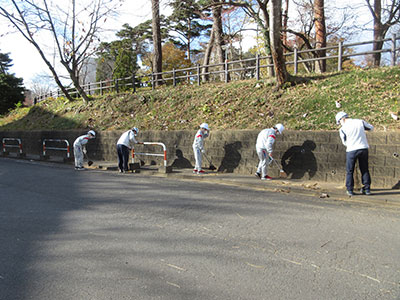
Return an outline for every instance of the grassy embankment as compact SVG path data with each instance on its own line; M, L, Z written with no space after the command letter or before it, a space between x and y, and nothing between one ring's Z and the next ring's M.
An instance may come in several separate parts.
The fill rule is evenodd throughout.
M201 122L208 122L212 130L235 129L258 129L268 127L278 122L283 122L288 129L311 130L337 129L334 120L335 113L340 110L344 110L351 116L365 119L373 124L378 130L391 129L400 129L400 120L395 121L389 113L394 112L400 116L400 67L364 70L357 70L311 77L309 82L289 87L279 91L274 91L274 85L266 81L255 82L255 80L237 81L226 84L222 83L195 85L165 86L153 91L144 91L134 94L128 93L110 94L96 97L87 104L79 100L70 102L64 98L46 100L33 107L16 109L0 118L0 130L60 130L93 128L99 130L126 129L136 125L143 130L166 130L195 129ZM340 101L342 108L336 108L334 101Z

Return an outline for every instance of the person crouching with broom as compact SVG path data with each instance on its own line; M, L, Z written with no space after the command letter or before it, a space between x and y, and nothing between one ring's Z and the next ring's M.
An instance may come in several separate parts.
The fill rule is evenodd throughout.
M263 129L258 135L256 144L256 148L257 154L259 158L259 163L255 175L262 180L271 180L272 178L267 175L268 163L274 159L272 155L273 151L273 146L275 142L276 136L282 134L284 127L282 124L278 124L273 127L268 129Z
M193 171L194 174L203 174L205 173L201 166L202 166L202 153L204 153L205 152L204 147L204 139L208 137L209 133L209 128L207 123L201 123L200 128L197 132L195 136L193 144L193 148L195 160L195 167Z

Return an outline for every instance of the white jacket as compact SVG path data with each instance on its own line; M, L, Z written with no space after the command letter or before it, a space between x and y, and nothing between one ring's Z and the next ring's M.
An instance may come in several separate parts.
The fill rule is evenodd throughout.
M358 119L348 119L346 118L344 123L340 129L339 132L342 142L346 147L346 152L348 152L363 149L368 149L369 147L365 131L373 130L374 127L370 124L362 120Z
M204 138L207 138L208 136L208 134L204 132L200 129L199 129L196 134L194 140L193 144L193 148L201 150L203 150L204 146Z
M130 149L132 149L134 144L138 143L138 142L135 138L134 132L132 130L128 130L122 134L117 142L117 145L124 145Z
M92 139L88 136L90 135L88 134L80 136L74 141L73 147L78 146L82 147L82 146L87 144L89 139Z
M258 135L256 145L256 149L266 149L268 153L272 153L273 151L273 144L275 143L276 135L276 131L272 128L268 128L270 129L263 129Z

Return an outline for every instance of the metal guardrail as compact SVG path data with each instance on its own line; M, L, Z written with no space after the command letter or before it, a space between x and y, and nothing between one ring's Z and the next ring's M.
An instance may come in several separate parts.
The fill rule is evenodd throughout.
M9 148L19 148L19 152L22 156L23 152L22 145L22 140L19 138L3 138L2 141L2 145L3 153L4 153L8 152L6 150L7 146ZM17 141L18 143L18 145L12 144L6 144L7 141Z
M67 151L67 158L70 158L70 145L68 141L69 140L61 139L44 139L43 142L43 156L46 156L46 151L48 150L52 150ZM46 146L46 142L50 142L65 143L66 145L66 147L65 148L55 147L48 147Z
M162 146L163 150L163 152L162 154L152 153L143 153L135 152L134 147L132 150L132 163L136 162L135 161L135 155L155 156L163 157L164 163L164 167L167 167L167 152L165 144L158 142L144 142L141 144L148 145L157 145Z

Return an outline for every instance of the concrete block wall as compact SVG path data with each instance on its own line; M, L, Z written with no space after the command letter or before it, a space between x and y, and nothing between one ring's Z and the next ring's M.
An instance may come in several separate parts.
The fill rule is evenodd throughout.
M342 184L345 177L345 149L341 142L337 131L285 131L283 135L278 137L275 145L275 157L279 159L290 178L308 180L336 182ZM207 155L220 172L231 172L252 175L258 162L258 158L255 151L255 142L259 130L228 130L224 131L211 131L210 137L206 139L205 146ZM400 132L370 132L368 136L370 147L370 170L374 187L398 187L400 183ZM196 130L191 131L141 131L138 137L138 141L157 142L162 142L166 145L168 164L176 168L192 168L194 164L192 145ZM76 137L86 133L83 129L74 131L38 131L26 132L22 131L0 132L0 138L7 137L17 137L23 139L24 153L40 155L42 149L42 142L43 138L62 139L68 139L73 154L72 145ZM104 131L98 133L96 139L89 142L87 147L91 159L110 161L116 161L116 142L123 131ZM162 153L162 148L158 146L150 146L136 145L135 152ZM137 157L149 164L162 164L162 157ZM272 166L270 170L271 176L279 176L279 171L276 166ZM65 155L65 153L54 151L49 151L49 155ZM208 168L209 164L204 157L203 166ZM358 174L355 181L359 181Z

